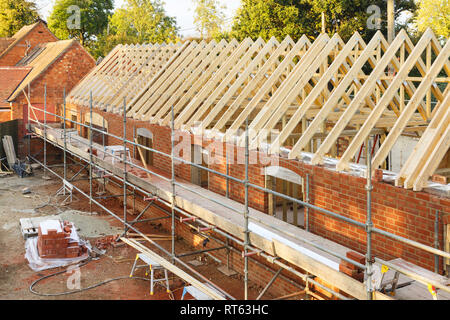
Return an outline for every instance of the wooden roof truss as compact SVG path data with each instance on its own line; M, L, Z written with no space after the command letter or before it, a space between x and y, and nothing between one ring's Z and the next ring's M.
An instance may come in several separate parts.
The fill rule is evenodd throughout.
M431 30L427 30L415 46L402 29L390 45L379 31L367 44L357 32L345 43L337 34L331 37L323 33L312 42L304 35L295 43L289 36L280 43L274 37L268 41L246 39L240 43L236 41L186 42L182 44L158 45L118 46L71 92L69 101L85 105L92 90L95 108L122 114L124 98L128 117L161 125L170 125L173 105L175 128L207 133L208 137L244 145L244 127L248 119L250 148L261 148L275 154L287 149L289 159L299 158L304 151L312 152L312 164L322 164L327 156L338 157L336 170L350 170L350 164L367 141L375 135L383 136L372 161L373 169L381 167L400 135L406 132L414 132L421 139L412 154L399 173L395 183L421 191L447 154L450 142L449 61L449 40L443 47ZM340 138L348 138L348 147L340 155L335 150Z

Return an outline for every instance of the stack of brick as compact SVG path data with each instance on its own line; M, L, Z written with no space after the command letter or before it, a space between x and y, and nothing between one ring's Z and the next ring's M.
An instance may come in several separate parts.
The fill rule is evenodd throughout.
M75 258L86 252L86 248L82 246L76 241L71 238L71 236L74 226L71 222L66 221L62 222L57 220L49 220L41 223L38 230L38 243L37 245L40 258L50 259L71 258Z
M339 271L344 273L353 278L361 282L365 281L364 280L364 270L353 264L347 261L343 260L341 260L339 267ZM346 253L346 257L359 263L363 265L365 265L365 256L353 251L349 251Z

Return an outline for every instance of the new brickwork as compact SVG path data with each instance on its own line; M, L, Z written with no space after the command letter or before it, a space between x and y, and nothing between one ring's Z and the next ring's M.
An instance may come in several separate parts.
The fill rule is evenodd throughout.
M373 179L372 206L373 226L430 246L434 246L434 224L435 210L439 210L441 217L450 212L450 199L433 195L423 191L417 192L396 187L384 182L380 182L380 171ZM310 203L363 223L366 219L366 179L343 173L335 172L319 166L312 166L299 161L269 156L263 153L251 151L250 158L259 159L259 163L249 165L249 178L251 183L264 187L265 183L263 168L274 163L291 170L304 178L310 174ZM343 245L355 251L365 255L366 245L366 232L361 228L342 222L310 209L309 224L311 232ZM373 254L383 259L391 259L399 257L430 270L434 270L434 256L423 251L373 233L372 242ZM145 128L152 132L154 149L170 154L171 149L171 129L127 118L127 139L133 140L133 129ZM250 187L249 203L252 208L267 212L268 204L267 194ZM120 137L123 135L123 118L117 115L95 110L108 121L109 132ZM225 195L226 191L226 179L215 174L209 173L209 190ZM249 278L263 286L270 280L273 274L252 265ZM229 180L229 198L244 203L244 185ZM171 166L170 158L154 153L154 166L169 173ZM190 243L196 245L196 238L189 228L177 224L177 233ZM245 166L241 164L229 164L228 169L231 176L241 179L245 179ZM190 166L183 164L175 164L176 177L190 181ZM216 162L209 167L226 174L225 154L215 153ZM231 252L230 258L236 271L243 270L243 258ZM277 280L274 284L274 291L279 286L278 294L285 294L284 289L291 285ZM234 159L243 163L244 152L242 148L234 148ZM69 107L77 111L80 119L90 109L73 105ZM222 261L226 261L225 250L211 252ZM361 274L353 269L348 272L358 279L362 278ZM439 222L439 240L442 244L442 218ZM109 145L122 144L121 140L111 138ZM162 225L170 230L169 221L161 220ZM185 134L183 143L189 143L188 137L193 135ZM207 148L209 141L203 141L203 147ZM439 268L442 272L442 258ZM287 290L292 293L295 287Z

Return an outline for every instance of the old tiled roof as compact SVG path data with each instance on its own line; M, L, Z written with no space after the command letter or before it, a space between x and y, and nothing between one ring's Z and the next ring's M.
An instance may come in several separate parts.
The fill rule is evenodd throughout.
M19 85L14 92L12 92L8 100L13 101L27 86L30 83L44 72L68 49L77 41L75 40L60 40L62 41L52 42L40 45L41 50L31 57L26 61L26 67L32 67L31 73L30 71L24 80Z
M9 97L22 82L27 75L28 75L32 68L30 67L0 67L0 103L6 103Z
M14 40L14 38L0 38L0 53L1 53L9 47L10 45Z
M22 27L19 31L10 38L5 38L11 40L6 48L2 49L1 39L0 41L0 58L4 55L18 43L31 31L37 26L42 23L45 24L45 22L41 20L40 20L36 22L36 23Z

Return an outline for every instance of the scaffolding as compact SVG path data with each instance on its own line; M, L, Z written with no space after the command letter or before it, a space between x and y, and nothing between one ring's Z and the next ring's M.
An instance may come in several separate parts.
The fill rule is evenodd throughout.
M349 298L315 280L314 276L321 277L310 270L302 274L278 256L274 256L251 244L249 223L252 219L249 209L249 187L287 200L305 207L306 231L309 231L308 210L312 210L356 226L364 230L367 236L366 265L361 264L327 248L303 238L303 241L317 249L359 267L367 273L367 279L364 286L368 299L387 299L387 296L373 288L371 279L374 262L377 262L426 285L430 285L450 293L450 288L433 279L424 277L382 259L372 256L371 247L372 235L375 233L434 254L437 267L440 258L450 258L450 253L420 243L385 231L373 226L371 214L372 201L371 196L372 189L370 152L371 148L367 148L368 165L367 170L367 214L365 224L309 203L309 174L306 178L306 197L305 201L254 184L249 181L249 154L248 121L245 133L245 179L240 179L229 175L227 158L227 173L225 174L191 161L176 157L174 153L175 136L174 115L172 106L171 139L171 154L167 153L127 139L126 97L123 101L123 136L120 137L93 127L92 122L93 107L92 102L92 92L90 96L90 125L67 118L65 89L63 95L63 116L48 111L46 107L47 93L45 89L44 98L44 123L40 122L34 112L41 109L34 107L28 98L28 116L29 144L32 136L44 139L43 162L39 161L36 155L30 155L30 146L28 145L29 159L43 166L44 170L62 180L63 184L70 183L74 190L90 200L91 208L93 203L121 222L125 228L122 238L126 239L128 231L132 230L170 258L173 265L178 264L206 283L210 284L229 299L236 299L179 258L189 255L201 253L209 254L210 251L226 249L228 257L230 251L240 251L229 245L229 240L243 247L242 256L244 260L244 297L248 300L249 272L249 260L263 267L274 274L257 299L260 299L277 278L280 277L314 296L314 292L308 288L311 283L339 299L345 300ZM229 180L245 185L244 213L207 195L188 188L177 181L175 173L175 161L221 176L227 180L227 196ZM215 203L243 216L245 224L244 241L184 209L177 206L176 199L177 188L185 189L192 193ZM225 243L213 235L209 236L223 246L217 248L179 254L175 252L176 227L175 220L202 231L211 231L225 238ZM104 173L103 180L107 177L113 178L112 182L123 186L123 195L116 195L123 198L124 207L122 218L98 201L100 197L93 197L93 169L98 169ZM123 156L109 155L122 163L121 174L116 170L101 163L93 153L93 132L99 132L121 141L123 145ZM128 159L126 150L128 146L149 151L171 159L171 179L139 165ZM172 189L170 202L137 185L128 178L127 166L144 171L147 175L157 177L169 183ZM171 251L167 250L138 230L135 225L140 222L153 221L158 219L171 219ZM67 144L66 121L80 128L90 129L87 158L82 156ZM47 162L47 142L64 151L64 173L61 177ZM137 192L141 193L142 200L148 203L144 210L132 221L127 220L127 197L133 195L133 211ZM49 130L53 129L47 121L47 114L61 120L63 129L62 144L57 139L49 138ZM89 165L89 193L74 185L75 177ZM74 159L76 158L86 164L69 180L67 173L67 157ZM166 213L165 217L139 220L152 205ZM303 280L305 285L300 285L280 273L283 269ZM253 254L260 256L280 268L275 270L252 258ZM341 289L339 283L350 281L350 277L345 277L338 283L329 283ZM156 202L170 208L169 212ZM189 223L192 221L197 222L197 227ZM134 192L128 193L130 187ZM31 122L38 125L32 127ZM436 212L437 219L440 214ZM191 281L196 282L192 276Z

